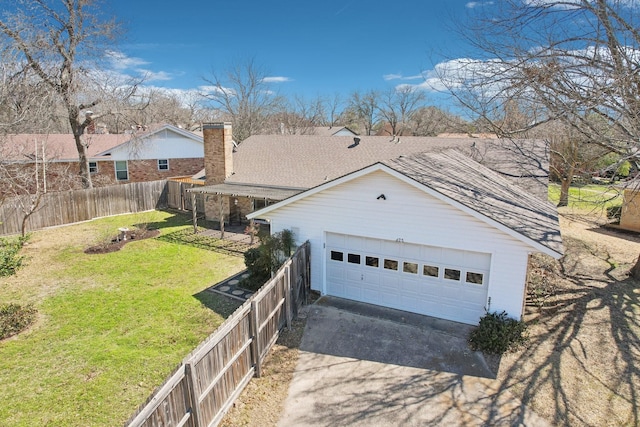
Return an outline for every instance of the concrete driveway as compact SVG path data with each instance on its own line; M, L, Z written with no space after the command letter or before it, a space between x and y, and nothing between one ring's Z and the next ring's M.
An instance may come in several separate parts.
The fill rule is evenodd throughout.
M336 298L323 297L310 308L301 346L299 359L285 404L285 410L277 426L417 426L434 425L451 426L512 425L545 426L550 425L519 402L508 391L499 391L499 384L480 354L469 350L466 341L470 326Z

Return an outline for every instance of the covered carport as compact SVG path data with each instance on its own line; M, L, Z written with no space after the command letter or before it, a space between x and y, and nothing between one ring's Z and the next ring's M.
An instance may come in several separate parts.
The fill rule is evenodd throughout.
M191 194L191 203L193 207L192 216L194 231L197 231L197 223L198 213L196 199L196 194L202 194L205 198L205 217L218 220L223 239L225 221L229 223L235 218L240 222L246 214L286 199L305 190L304 189L278 188L261 186L223 183L188 189L187 192ZM254 221L252 218L249 222L250 227L254 228ZM216 199L208 203L210 196L216 196Z

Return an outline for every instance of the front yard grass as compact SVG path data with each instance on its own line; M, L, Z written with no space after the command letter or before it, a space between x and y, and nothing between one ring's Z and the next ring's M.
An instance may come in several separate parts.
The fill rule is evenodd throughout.
M613 186L592 184L586 185L571 185L569 192L569 206L572 210L590 214L597 214L606 213L609 208L622 206L622 190ZM549 188L549 200L556 205L559 201L560 195L560 184L550 183Z
M116 234L119 227L133 228L138 224L147 224L167 234L190 226L186 216L157 211L130 215L111 217L66 227L35 232L24 250L26 265L15 276L0 279L0 301L34 305L38 310L38 320L27 332L0 342L0 425L25 426L104 426L121 425L194 347L217 327L236 308L237 303L203 291L207 287L243 269L243 259L208 250L155 239L128 242L119 252L87 255L83 252L85 248Z

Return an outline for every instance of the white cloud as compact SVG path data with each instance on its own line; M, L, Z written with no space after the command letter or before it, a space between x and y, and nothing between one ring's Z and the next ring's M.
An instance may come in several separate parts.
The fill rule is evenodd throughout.
M217 86L213 85L202 85L204 86L199 86L198 89L204 94L213 96L226 94L229 95L234 95L235 91L231 88L225 88L223 87L221 88Z
M172 80L173 76L169 73L162 71L155 72L150 70L142 69L136 69L135 71L141 74L146 82L157 81L165 81Z
M403 77L399 74L385 74L387 75L383 75L383 79L386 81L401 79Z
M397 80L409 81L411 80L422 79L423 77L421 74L417 75L408 76L404 76L401 74L396 74L393 73L389 74L383 75L383 79L386 81Z
M130 57L121 52L109 50L105 52L105 55L108 60L113 68L116 69L121 70L133 68L148 64L150 63L140 58Z
M262 82L269 83L278 83L289 82L293 80L288 77L280 76L268 76L270 77L265 77Z
M471 9L475 8L476 7L480 7L492 5L495 3L492 1L484 2L480 2L472 1L467 3L466 3L465 7ZM534 1L536 0L532 0Z

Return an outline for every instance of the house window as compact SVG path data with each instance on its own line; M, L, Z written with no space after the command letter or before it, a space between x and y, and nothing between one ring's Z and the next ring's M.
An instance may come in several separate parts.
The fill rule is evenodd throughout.
M98 172L98 166L97 162L89 162L88 164L89 168L89 172L92 174L94 174Z
M438 277L439 275L439 267L435 266L427 265L423 265L423 274L424 276L433 277Z
M169 160L167 159L158 159L158 170L169 170Z
M128 180L128 162L126 161L115 161L115 167L116 179L120 181L121 180Z
M365 264L368 266L377 268L379 265L379 259L378 257L366 256L365 260Z
M398 271L398 261L389 259L385 259L384 262L384 268L386 269Z
M349 263L360 264L361 258L362 257L358 254L354 254L350 253L348 254L348 258L347 260Z
M331 260L338 261L343 261L343 252L337 251L331 251L331 257L330 255Z
M484 275L482 273L468 272L466 274L466 282L472 284L482 285L483 283L483 277Z
M413 274L417 274L418 272L418 264L409 262L403 262L403 272Z
M450 280L459 281L461 276L461 271L456 269L445 268L444 273L444 278Z

